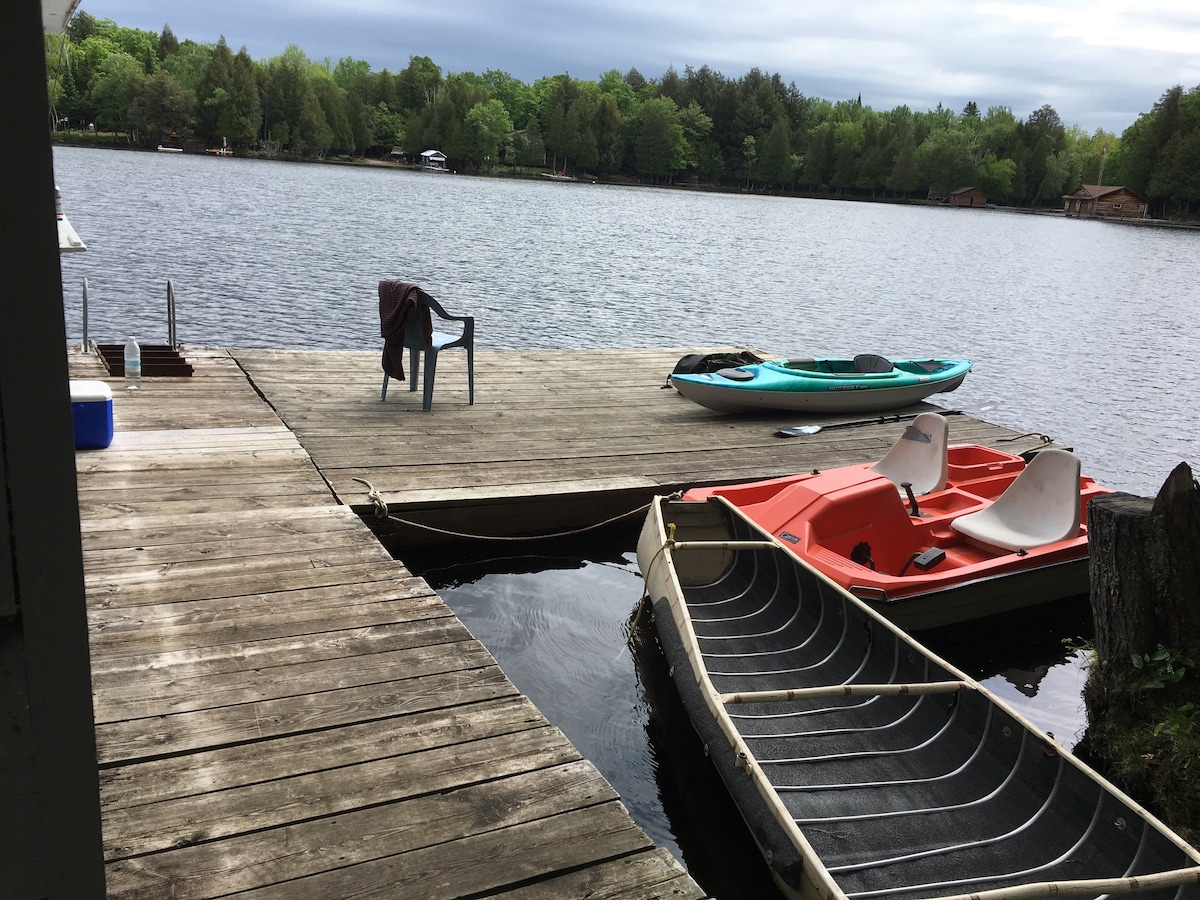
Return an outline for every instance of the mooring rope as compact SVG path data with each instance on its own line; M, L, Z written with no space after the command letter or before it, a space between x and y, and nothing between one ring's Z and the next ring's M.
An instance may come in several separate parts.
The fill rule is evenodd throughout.
M449 536L464 539L487 541L533 541L572 536L601 528L626 518L646 512L651 507L649 503L599 522L559 532L517 536L501 535L483 535L456 531L409 520L391 514L386 503L371 483L365 479L354 477L352 479L368 487L367 495L375 509L376 518Z

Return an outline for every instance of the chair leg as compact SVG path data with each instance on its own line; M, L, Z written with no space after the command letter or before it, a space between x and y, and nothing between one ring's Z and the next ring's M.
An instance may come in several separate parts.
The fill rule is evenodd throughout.
M389 373L384 372L380 398L381 402L386 400L386 396L389 382Z
M437 359L437 349L425 350L425 370L423 388L423 394L422 407L424 411L431 411L432 398Z
M468 345L466 348L468 372L469 396L469 404L474 405L473 361L473 346Z
M415 348L410 348L409 359L409 388L410 392L415 392L417 388L417 383L419 367L420 351Z

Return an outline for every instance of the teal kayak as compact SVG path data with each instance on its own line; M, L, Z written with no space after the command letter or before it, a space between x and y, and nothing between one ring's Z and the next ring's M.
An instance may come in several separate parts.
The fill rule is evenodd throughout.
M901 408L920 401L935 393L953 391L960 385L971 368L971 362L964 359L912 359L892 360L873 354L862 354L851 359L779 359L706 373L672 374L669 382L684 396L700 405L719 412L734 413L773 410L820 413L837 412L870 412Z

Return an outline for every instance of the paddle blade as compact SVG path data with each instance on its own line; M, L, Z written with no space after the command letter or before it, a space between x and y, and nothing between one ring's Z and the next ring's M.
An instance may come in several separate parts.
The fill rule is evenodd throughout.
M781 428L776 430L776 435L784 437L795 437L815 434L821 431L823 426L819 425L807 425L805 426L798 426Z

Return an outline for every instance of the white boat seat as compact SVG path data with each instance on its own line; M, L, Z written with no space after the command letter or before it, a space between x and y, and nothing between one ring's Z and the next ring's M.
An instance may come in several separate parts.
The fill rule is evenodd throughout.
M965 536L971 542L992 550L1015 551L1030 549L1078 536L1081 524L1080 461L1072 452L1047 448L1037 453L1008 488L988 507L978 512L961 516L951 521L952 528Z
M880 461L871 466L871 470L886 477L899 487L905 483L910 483L914 494L920 495L942 490L946 487L948 476L948 421L939 413L926 412L918 415Z

